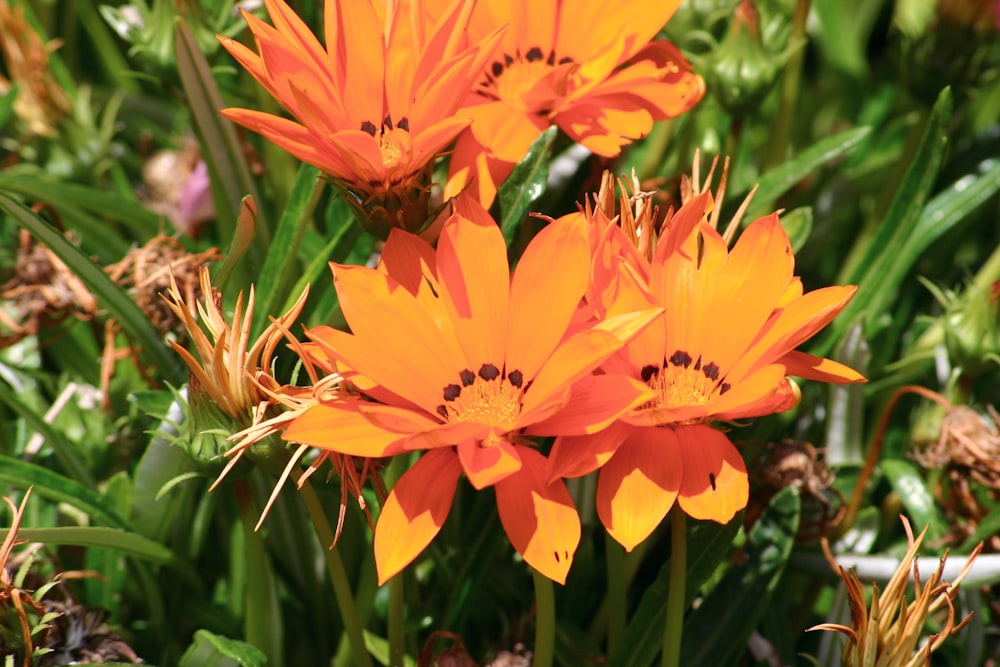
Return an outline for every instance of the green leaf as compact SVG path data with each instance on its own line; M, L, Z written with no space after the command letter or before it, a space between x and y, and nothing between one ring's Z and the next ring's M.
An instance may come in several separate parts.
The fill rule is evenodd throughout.
M217 270L215 277L215 286L221 290L250 247L255 236L257 227L257 207L252 197L247 196L243 198L230 246L224 260Z
M178 563L171 550L157 542L148 539L136 533L116 528L102 527L73 526L65 527L19 529L18 534L19 539L53 545L65 545L106 548L131 556L163 565ZM5 539L10 529L0 529L0 540Z
M782 215L780 218L780 222L789 238L793 252L797 253L802 247L808 239L811 233L813 224L813 213L811 207L800 207Z
M256 302L252 330L255 336L260 334L268 323L268 316L279 316L274 307L290 294L285 290L296 266L295 261L305 230L310 223L320 192L325 183L318 168L303 164L300 168L287 203L277 225L274 237L255 286ZM320 254L317 258L327 258L327 254ZM296 298L301 291L290 293Z
M634 615L627 627L624 637L608 660L608 667L643 667L651 663L662 649L669 576L669 558L663 564L656 579L646 590ZM697 595L699 588L712 574L728 552L743 520L741 515L724 526L708 521L694 523L688 535L688 556L686 580L686 596L689 602Z
M758 188L743 220L747 223L772 211L776 200L805 178L813 174L818 167L828 162L851 152L872 130L868 127L859 127L844 131L821 140L803 151L787 162L769 171L760 178Z
M44 467L0 454L0 482L24 488L34 487L34 492L56 502L65 503L83 512L93 520L121 528L130 528L129 524L104 497L83 485Z
M263 667L267 662L267 658L260 650L248 643L224 637L203 629L195 632L194 641L180 659L179 667Z
M175 42L178 71L203 148L202 153L211 174L213 186L218 183L222 190L222 205L217 210L217 218L222 227L222 238L233 238L236 229L227 221L238 219L244 196L249 195L256 201L261 201L248 166L233 124L218 113L225 105L208 64L191 30L182 18L176 22ZM270 243L269 232L266 224L258 224L257 240L250 256L257 263L263 256L263 252L256 252Z
M549 160L558 129L554 126L544 131L532 144L530 150L522 161L516 165L510 176L499 188L498 197L502 212L500 226L508 246L512 244L531 206L546 191L549 171Z
M364 632L365 645L368 651L379 663L388 667L390 666L389 649L389 645L387 640L366 630ZM415 667L415 662L408 654L404 658L404 663L403 667Z
M109 311L149 363L154 366L160 379L178 385L182 384L187 374L182 369L180 359L162 341L159 333L126 291L116 284L92 261L53 227L15 201L4 195L0 195L0 209L10 215L18 225L28 230L34 237L53 251L96 297L101 306Z
M979 542L987 540L1000 533L1000 506L995 506L980 522L976 529L960 546L955 549L955 553L970 553Z
M933 494L927 487L916 466L909 462L901 459L884 459L879 465L893 489L895 490L911 518L917 532L929 525L928 537L931 543L948 532L948 522L934 501Z
M966 188L955 193L955 187L936 198L930 205L925 206L943 159L952 109L951 91L946 87L941 93L932 111L919 147L886 216L868 243L863 255L845 282L858 285L858 292L828 328L827 333L813 352L820 355L826 355L841 337L846 329L859 318L864 322L866 335L870 337L877 319L885 314L896 299L899 286L925 249L949 227L941 224L935 226L932 222L942 222L945 211L955 216L950 222L953 226L971 207L982 201L986 192L998 186L999 171L975 188Z
M110 218L131 227L138 237L147 238L158 234L165 218L133 200L125 199L115 194L84 185L64 182L41 173L35 174L0 174L0 190L12 192L49 204L64 218L77 210L98 216ZM106 234L102 238L103 242L116 241Z
M801 504L797 489L789 487L775 495L749 534L745 550L745 559L732 567L697 609L689 614L684 623L681 664L687 667L715 667L732 663L734 657L744 650L748 639L767 609L770 600L778 586L793 546L800 519Z
M31 428L45 439L62 467L72 478L67 480L79 485L83 489L96 487L96 483L87 463L82 459L75 444L62 433L53 427L44 419L44 415L38 413L21 400L5 381L0 381L0 400L21 416ZM0 478L5 473L7 469L0 469ZM50 471L34 466L37 470Z

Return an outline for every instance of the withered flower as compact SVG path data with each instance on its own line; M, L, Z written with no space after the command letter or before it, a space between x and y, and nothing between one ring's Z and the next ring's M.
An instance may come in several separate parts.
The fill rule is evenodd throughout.
M971 618L971 614L957 623L953 601L960 583L968 574L981 549L981 544L974 550L952 583L942 581L947 554L941 558L939 567L926 582L921 582L917 564L917 553L927 532L927 527L915 538L908 522L903 518L909 549L883 591L874 586L870 604L866 604L864 587L854 572L840 568L840 572L847 589L851 618L850 625L826 623L815 626L809 630L828 630L841 633L847 637L848 643L842 655L842 666L847 667L913 667L930 664L930 655L944 640L958 632ZM924 627L929 617L941 610L947 611L944 623L940 630L921 643L925 635ZM908 601L906 593L912 570L914 599Z

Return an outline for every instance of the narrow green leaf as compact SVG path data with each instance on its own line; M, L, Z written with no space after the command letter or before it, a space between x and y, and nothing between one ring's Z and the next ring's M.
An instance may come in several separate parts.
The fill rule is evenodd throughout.
M645 591L638 607L626 629L625 636L608 660L608 667L642 667L651 664L662 648L666 611L670 563L668 558L663 564L656 579ZM697 595L699 587L708 579L728 552L743 520L741 515L725 526L708 521L694 523L688 535L688 553L686 595L689 602Z
M203 629L195 632L194 641L181 658L179 663L179 667L263 667L267 662L267 658L260 650L248 643L224 637Z
M789 486L774 496L761 517L750 532L745 550L745 559L731 568L698 608L688 615L684 624L681 664L687 667L714 667L731 664L737 654L745 649L747 640L768 608L769 602L778 586L793 546L799 523L801 506L797 489Z
M113 527L129 528L129 523L119 515L109 503L96 492L80 483L44 467L0 454L0 482L24 488L34 487L34 492L53 501L65 503L83 512L95 521L108 524ZM0 387L5 391L6 384L0 383Z
M974 532L956 549L956 553L970 553L975 546L980 542L991 538L995 535L1000 534L1000 507L994 507L987 516L982 519Z
M274 237L256 283L256 308L253 319L253 331L256 336L266 327L269 315L276 316L280 314L274 310L279 302L288 298L289 293L285 291L297 263L292 259L297 255L306 227L310 224L312 213L317 203L318 196L325 184L318 169L310 165L303 164L299 170L287 203L277 224ZM293 299L300 293L292 291Z
M386 667L390 667L389 648L389 644L387 640L365 629L364 636L366 648L375 660ZM415 667L415 662L408 654L404 658L404 663L402 667Z
M0 96L0 129L4 128L12 116L14 102L18 97L20 85L16 82L12 82L7 92Z
M915 465L902 459L885 459L880 462L880 467L892 487L896 492L910 516L917 531L922 530L924 526L929 526L928 537L932 543L946 534L948 529L947 519L936 505L933 495Z
M175 556L167 547L132 532L116 528L102 527L73 526L65 527L19 529L18 534L19 538L31 542L38 542L46 544L106 548L131 556L163 565L176 562ZM0 540L5 539L10 529L0 529Z
M509 177L499 188L498 197L502 211L500 226L508 246L512 244L531 206L546 191L549 171L549 160L558 129L554 126L544 131L533 143L527 155L514 169Z
M760 178L758 189L744 219L749 222L772 211L776 200L825 163L849 153L862 142L871 131L870 127L859 127L847 130L821 140L812 146L804 150L787 162L769 171Z
M280 660L284 634L284 625L274 564L268 554L263 535L254 529L259 513L256 504L248 498L239 504L243 534L246 581L244 605L244 636L276 663Z
M43 415L38 413L19 398L16 392L11 389L5 381L0 381L0 401L6 404L26 421L29 427L42 436L52 449L55 456L61 466L81 488L93 488L97 485L88 466L77 450L76 446L59 431L46 422ZM6 471L0 470L0 479Z
M228 221L237 219L244 196L249 195L256 201L261 201L232 123L218 113L225 106L208 64L198 47L197 42L191 30L182 18L176 22L176 50L178 71L203 148L202 153L211 174L215 176L223 192L226 208L219 208L217 218L224 227L224 237L232 237L235 231ZM268 246L270 236L266 224L260 224L252 257L256 263L263 257L263 251L258 254L256 250Z
M941 93L932 111L917 152L885 218L869 241L866 250L845 282L858 285L858 290L853 299L828 328L827 333L813 352L823 355L829 352L850 325L860 318L865 322L866 334L872 334L871 326L886 312L896 297L899 286L922 252L941 231L928 228L928 223L922 222L925 206L943 159L952 109L952 100L949 88L945 88ZM965 207L956 207L952 198L951 205L957 214ZM940 218L941 210L936 208L930 215ZM918 230L922 232L919 239L911 239ZM982 188L974 194L982 195Z
M808 239L812 231L813 221L813 213L811 207L800 207L784 214L780 218L780 222L789 238L793 252L797 253L802 247Z
M116 284L82 252L70 243L53 227L15 201L4 195L0 195L0 209L10 215L19 226L28 230L34 237L53 251L96 297L103 308L109 311L133 342L139 346L145 359L156 368L158 377L164 381L179 385L186 379L186 373L182 371L180 360L162 341L158 332L124 289Z
M230 246L226 255L225 259L219 267L215 277L216 288L222 289L237 266L251 245L257 229L257 207L252 197L248 196L243 198Z

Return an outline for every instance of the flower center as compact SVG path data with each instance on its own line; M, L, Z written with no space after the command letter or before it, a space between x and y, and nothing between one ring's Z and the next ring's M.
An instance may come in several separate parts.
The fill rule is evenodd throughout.
M361 130L367 133L377 140L381 155L383 166L390 167L396 164L402 155L402 148L393 139L395 132L402 131L409 132L409 123L408 118L404 117L394 126L391 116L387 115L378 128L372 121L364 121L361 125Z
M556 65L560 65L573 62L571 58L556 59L555 51L549 51L547 57L540 47L532 47L524 56L519 53L513 56L506 53L502 60L495 61L486 75L486 79L481 85L482 93L492 98L527 107L529 110L543 112L547 110L535 108L538 102L552 97L551 91L533 104L529 94L539 81L555 69Z
M641 377L649 386L657 391L658 396L642 408L651 408L667 406L695 406L707 404L715 393L724 394L732 387L729 383L720 380L721 368L714 362L704 363L700 355L696 361L687 351L676 350L669 358L665 357L661 366L650 364L643 367L641 371Z
M518 370L503 373L495 365L488 363L482 366L477 374L467 369L459 373L460 383L447 385L442 389L445 402L437 407L437 412L448 422L478 423L485 424L502 432L507 432L513 430L517 417L520 413L523 393L527 388L524 382L523 374ZM491 440L484 443L491 444Z

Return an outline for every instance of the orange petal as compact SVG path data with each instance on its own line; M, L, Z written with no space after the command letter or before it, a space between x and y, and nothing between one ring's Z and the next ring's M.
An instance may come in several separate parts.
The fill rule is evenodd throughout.
M625 104L627 98L608 96L590 97L556 116L553 121L569 136L597 155L605 157L616 157L620 152L622 146L647 135L653 126L653 119L649 111L634 104Z
M423 290L428 291L428 278L436 280L436 262L434 249L425 241L419 237L394 227L390 232L381 254L380 268L391 276L416 297Z
M803 295L778 313L762 336L758 339L734 367L731 372L742 373L756 365L771 363L793 350L824 327L843 309L853 296L857 288L853 286L837 286L814 290Z
M503 364L506 341L510 282L506 244L497 224L485 213L477 221L456 214L444 225L438 245L437 262L443 293L442 297L451 315L452 322L471 369L478 370L484 363Z
M481 440L466 439L458 444L457 449L458 455L464 471L471 484L478 490L491 486L517 472L523 465L518 451L525 448L519 448L507 441L502 439L488 445Z
M336 335L333 352L352 368L393 392L417 404L433 415L443 400L442 389L455 382L465 365L464 357L450 328L443 329L413 295L384 273L363 267L340 265L333 265L335 283L343 312L355 335ZM405 336L406 345L401 345L398 336Z
M551 482L559 478L571 478L583 476L601 467L609 460L633 429L627 424L616 422L600 432L582 436L561 436L556 438L548 457L547 480Z
M525 426L544 418L535 413L535 409L546 404L551 395L570 386L598 367L602 361L622 347L622 341L609 332L591 329L575 333L556 348L538 373L525 393L521 415L518 420L519 426Z
M383 505L375 530L374 550L380 586L414 560L439 532L449 512L462 468L453 449L435 449L422 456L396 483Z
M720 419L738 419L771 414L769 407L773 405L775 394L779 392L785 380L786 373L784 366L773 364L759 369L750 375L733 381L732 388L724 394L716 396L709 407L712 414L718 415Z
M229 108L220 111L225 117L263 136L302 161L315 166L326 173L348 181L353 180L351 168L339 153L307 128L291 120L248 109Z
M463 116L472 118L470 129L476 140L489 151L491 157L515 164L523 159L541 131L549 127L549 121L544 117L513 106L503 101L491 101L483 104L464 107L459 113Z
M533 379L543 364L564 336L573 315L589 283L590 250L586 227L582 219L552 222L537 234L522 256L512 279L507 349L507 371L520 370L526 379Z
M543 421L532 424L528 421L532 415L523 415L527 434L548 436L593 434L605 428L625 412L654 398L657 394L644 384L625 375L588 375L572 385L569 399L561 410Z
M685 471L679 443L672 428L630 428L626 440L601 469L596 496L598 514L608 533L629 551L646 539L661 522L675 502Z
M712 520L722 524L728 523L747 504L749 489L746 465L740 453L724 434L710 427L702 425L691 425L676 429L683 470L683 477L678 495L678 502L683 510L694 519Z
M342 403L322 404L315 405L293 420L282 434L282 439L354 456L374 458L384 456L392 444L401 438L401 434L384 430L378 427L357 411L357 401L347 401Z
M497 483L495 487L499 516L511 543L529 565L545 576L559 583L564 583L581 536L580 519L565 484L560 480L550 485L545 485L546 458L533 448L517 446L523 465L518 472Z
M866 382L866 378L856 371L835 361L798 351L792 351L785 354L778 362L786 366L787 374L808 379L839 384Z
M488 150L476 140L470 131L466 130L459 136L449 162L449 173L443 195L445 200L456 197L468 188L470 193L484 207L489 208L495 199L499 185L509 176L516 163L499 160L490 156Z
M723 369L730 369L758 335L774 311L777 304L792 278L794 267L794 258L788 238L776 215L772 214L753 222L742 234L730 253L723 270L714 276L715 288L712 298L712 309L705 314L713 320L709 326L703 348L707 357ZM740 324L737 326L724 326L724 322Z

